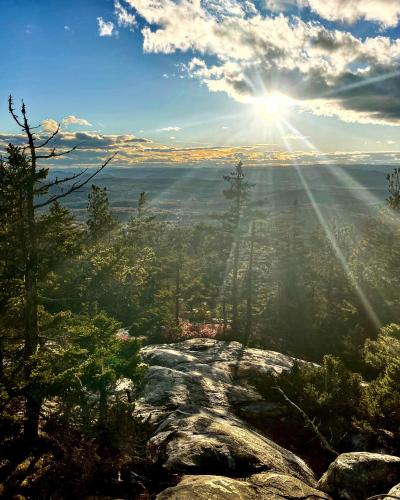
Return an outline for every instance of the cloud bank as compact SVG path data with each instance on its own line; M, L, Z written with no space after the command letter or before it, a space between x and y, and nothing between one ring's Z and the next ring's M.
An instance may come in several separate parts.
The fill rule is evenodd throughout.
M230 166L240 158L245 162L246 167L269 166L283 167L295 165L306 166L318 164L325 165L333 164L346 165L363 164L374 165L396 165L400 160L400 151L393 150L392 140L388 146L388 151L378 152L332 152L323 154L315 150L303 150L298 147L296 136L289 136L285 137L295 145L294 151L284 151L273 145L260 144L232 147L176 147L154 143L147 139L128 134L122 135L101 134L97 133L80 131L81 132L60 132L54 144L58 150L69 149L73 146L78 144L77 150L66 156L55 158L44 163L49 167L96 167L113 153L118 153L116 159L112 162L114 166L130 167L151 165L170 166L204 165L209 164L223 167ZM0 154L4 154L6 148L9 142L24 146L26 139L22 134L0 133Z

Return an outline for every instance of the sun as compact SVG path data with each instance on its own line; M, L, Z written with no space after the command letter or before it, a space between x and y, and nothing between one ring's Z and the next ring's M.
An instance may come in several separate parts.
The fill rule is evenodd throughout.
M264 121L277 122L286 117L294 103L294 100L283 94L277 93L274 93L263 96L252 99L253 110L256 116Z

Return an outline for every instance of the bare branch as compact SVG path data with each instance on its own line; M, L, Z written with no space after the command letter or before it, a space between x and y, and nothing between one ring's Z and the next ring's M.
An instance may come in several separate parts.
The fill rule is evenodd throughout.
M77 147L81 144L78 144L69 150L58 153L55 152L55 148L52 148L51 152L47 155L37 155L36 158L39 159L46 159L64 156L72 152L77 149Z
M24 130L25 130L25 128L23 124L21 123L19 118L15 111L14 106L13 99L10 93L8 101L8 108L11 115L16 123Z
M117 153L115 153L110 157L97 169L96 169L94 173L81 182L75 182L69 189L64 192L57 195L52 196L47 200L34 206L34 210L35 209L41 208L48 205L61 198L65 197L74 192L78 190L84 186L93 178L100 172L113 160Z
M60 130L60 124L58 124L57 129L42 143L38 145L35 145L36 149L38 149L44 147L56 136L57 136Z
M302 417L305 422L307 427L308 427L313 431L320 441L321 445L328 451L337 457L339 454L331 445L327 440L324 435L320 432L318 428L304 411L295 403L291 400L289 398L281 388L277 386L278 387L273 388L278 391L289 405L293 407Z
M74 180L78 178L84 174L88 169L86 168L78 173L70 176L69 177L65 177L61 179L56 178L55 180L48 183L40 187L41 190L51 188L51 187L60 185L66 182Z

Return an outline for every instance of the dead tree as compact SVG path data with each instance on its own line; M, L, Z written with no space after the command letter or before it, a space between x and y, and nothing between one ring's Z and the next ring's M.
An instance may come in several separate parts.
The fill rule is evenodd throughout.
M305 411L301 408L287 396L285 392L279 387L274 387L281 395L285 401L301 415L304 421L306 426L316 435L320 442L323 448L327 450L327 451L337 457L339 454L332 446L322 433L319 431L318 427L311 418L307 415Z

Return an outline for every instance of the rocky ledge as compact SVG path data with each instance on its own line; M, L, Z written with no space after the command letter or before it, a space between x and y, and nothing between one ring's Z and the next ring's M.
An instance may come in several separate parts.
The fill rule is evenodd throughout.
M252 385L252 381L266 373L277 374L292 367L295 359L277 352L245 348L238 342L224 342L211 339L192 339L180 343L146 346L141 351L144 362L150 366L139 394L136 407L137 415L149 421L154 429L147 445L148 458L180 478L177 485L158 494L157 499L253 499L274 499L327 498L358 500L377 493L386 493L400 481L400 458L386 455L363 453L347 453L337 458L318 482L313 471L302 459L273 441L265 433L246 422L245 415L257 413L258 417L270 418L282 411L276 404L266 401Z

